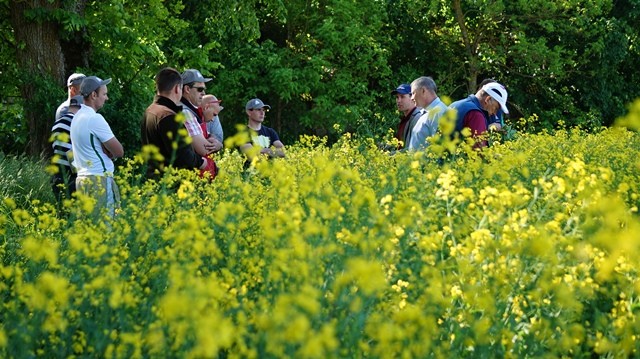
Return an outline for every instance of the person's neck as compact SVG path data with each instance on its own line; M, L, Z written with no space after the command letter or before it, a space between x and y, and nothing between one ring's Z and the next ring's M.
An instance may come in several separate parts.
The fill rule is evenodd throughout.
M260 130L262 125L261 124L260 122L256 122L251 120L249 120L248 125L248 127L256 131L258 131Z
M408 115L411 114L416 107L415 105L413 108L412 106L412 108L405 111L404 112L404 117L410 116Z
M424 106L423 107L423 108L427 108L429 106L434 102L437 97L431 97L429 98L428 98Z
M181 99L181 101L184 105L188 105L188 106L193 108L197 108L198 107L194 104L187 98L183 96Z
M172 93L157 93L157 96L165 97L165 98L169 99L174 102L174 104L178 105L179 104L181 99L179 96L175 95Z
M97 108L97 104L96 106L92 101L87 101L85 98L84 103L84 105L91 108L96 112L98 112L99 108Z

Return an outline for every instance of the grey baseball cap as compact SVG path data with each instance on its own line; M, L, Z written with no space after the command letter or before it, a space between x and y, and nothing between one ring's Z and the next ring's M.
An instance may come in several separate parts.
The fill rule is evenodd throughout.
M84 103L83 98L81 95L72 96L69 102L69 107L74 106L79 107Z
M270 109L271 107L268 105L263 103L263 101L257 98L255 98L250 100L246 103L245 110L258 109L265 108L265 107Z
M111 78L103 80L95 76L89 76L83 79L81 84L80 89L81 94L85 97L98 89L103 85L107 85L111 82Z
M182 74L183 85L184 84L188 84L196 82L201 82L205 83L210 81L213 79L209 78L205 78L198 70L194 69L186 69Z

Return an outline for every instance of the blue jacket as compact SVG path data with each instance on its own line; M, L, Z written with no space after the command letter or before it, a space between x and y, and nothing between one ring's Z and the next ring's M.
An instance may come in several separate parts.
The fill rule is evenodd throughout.
M485 122L488 121L488 114L484 111L480 105L479 101L476 96L472 94L466 98L452 103L449 107L457 110L456 126L455 131L460 132L464 127L464 118L466 114L470 111L475 110L482 112L485 118Z

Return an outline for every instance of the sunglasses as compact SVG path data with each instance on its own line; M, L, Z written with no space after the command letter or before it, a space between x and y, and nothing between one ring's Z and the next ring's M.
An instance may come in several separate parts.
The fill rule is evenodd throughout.
M254 111L269 112L269 109L265 108L259 108L257 109L249 109L249 111Z
M196 89L197 91L201 93L205 91L206 89L206 87L190 87Z

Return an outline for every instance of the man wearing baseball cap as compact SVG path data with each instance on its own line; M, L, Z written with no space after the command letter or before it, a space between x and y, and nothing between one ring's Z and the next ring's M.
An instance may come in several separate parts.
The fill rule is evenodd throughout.
M486 84L474 94L470 95L466 98L452 103L449 107L456 110L456 124L455 131L460 134L464 128L470 128L472 137L477 138L474 148L487 147L487 141L484 139L477 139L487 131L487 127L491 117L497 114L499 110L507 114L509 113L506 103L507 103L508 93L505 87L501 84L497 82L491 82Z
M52 175L51 182L53 191L58 204L62 204L63 199L70 199L76 188L75 182L76 178L76 174L71 166L72 156L72 146L70 136L70 127L76 113L80 110L83 100L82 95L77 95L70 98L67 111L56 121L52 127L51 132L53 155L52 162L57 168L57 172Z
M55 117L55 121L57 121L67 112L69 105L70 100L73 96L80 95L80 85L82 81L86 76L81 73L74 73L69 76L67 80L67 84L68 98L63 102L59 106L56 111Z
M98 214L105 207L108 215L113 218L120 199L118 187L113 179L114 167L113 159L123 156L124 152L122 145L115 136L103 116L97 113L108 99L107 85L112 81L109 79L103 80L95 76L90 76L85 78L80 86L80 91L83 97L84 104L75 116L71 126L71 137L73 153L73 164L77 170L76 187L77 191L95 199L97 203L94 207L94 216Z
M250 160L254 158L258 148L260 154L266 154L269 158L278 157L285 157L284 146L275 130L267 126L263 125L265 115L271 107L258 98L255 98L248 101L245 106L245 110L248 117L248 122L247 126L251 133L251 141L245 144L240 146L240 149Z
M186 118L184 124L188 134L192 139L192 145L197 154L202 156L206 156L216 150L219 150L218 146L205 138L201 125L204 122L198 110L198 106L202 105L202 100L205 94L206 87L205 83L211 81L211 78L205 78L197 69L187 69L181 75L183 83L181 100L179 104L183 109L183 113Z
M182 73L183 87L183 95L181 100L181 104L184 108L186 110L192 113L194 117L198 120L198 123L203 123L202 119L197 109L201 105L203 96L205 95L206 87L205 83L206 83L212 80L211 78L205 78L201 73L201 72L195 69L187 69Z
M154 101L145 111L141 126L141 137L143 145L152 145L158 148L163 159L149 159L147 171L147 178L158 179L169 166L178 168L206 170L210 172L216 168L215 162L197 154L192 146L179 135L180 125L176 118L184 113L183 108L179 103L182 96L183 84L181 74L174 68L167 67L160 70L155 76L156 94Z
M413 128L420 117L420 109L411 99L411 85L407 84L401 84L390 93L395 96L395 99L397 108L400 112L402 117L398 125L398 129L395 136L401 143L398 149L408 148L411 133Z

